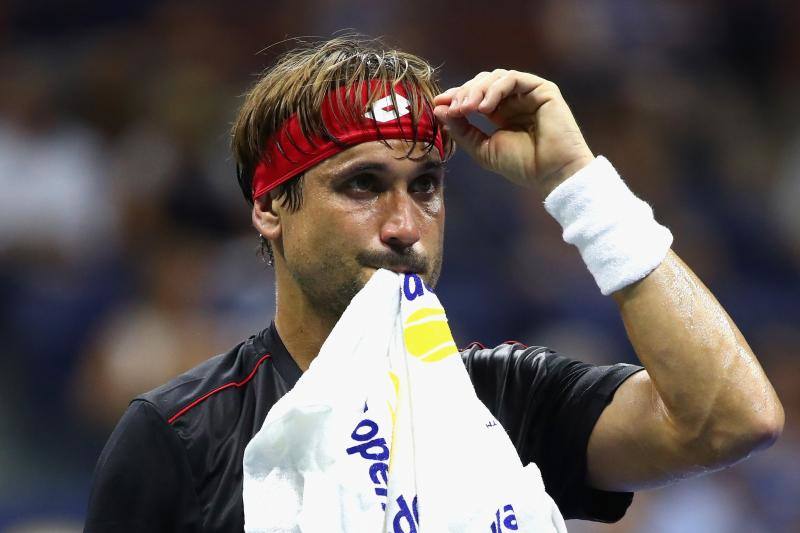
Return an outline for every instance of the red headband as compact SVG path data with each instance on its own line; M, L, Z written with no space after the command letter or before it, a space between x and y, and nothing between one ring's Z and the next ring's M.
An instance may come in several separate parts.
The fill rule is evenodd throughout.
M356 144L371 141L390 139L416 140L433 144L444 160L443 142L440 128L434 136L434 121L432 113L420 113L416 127L416 137L411 118L411 105L401 84L394 87L395 101L389 93L387 83L379 80L370 80L371 91L381 90L386 95L375 101L371 109L367 110L368 92L366 83L354 87L342 87L327 94L321 105L323 123L335 140L328 140L321 136L307 137L303 134L298 116L294 113L266 143L263 157L255 169L252 184L253 200L320 162ZM363 110L355 118L342 115L341 107Z

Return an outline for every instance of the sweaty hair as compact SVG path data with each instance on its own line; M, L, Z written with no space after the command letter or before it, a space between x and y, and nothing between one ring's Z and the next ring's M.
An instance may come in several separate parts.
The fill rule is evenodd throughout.
M300 46L280 55L275 65L265 71L246 95L232 129L232 149L237 168L237 178L245 199L252 204L252 183L254 170L264 156L264 143L277 132L291 115L297 114L303 134L306 138L318 137L337 142L323 123L321 110L324 97L333 90L372 80L386 81L392 86L400 84L409 96L412 123L415 127L423 113L428 114L437 134L440 128L433 115L431 101L440 92L435 69L423 59L413 54L389 48L378 40L349 35L316 42L299 42ZM302 174L275 188L270 194L281 201L283 206L294 212L302 206ZM340 111L344 117L354 117L362 113L363 109L354 109L344 99L339 101ZM445 155L453 152L453 142L447 135L443 135ZM372 105L381 95L369 88L368 106ZM433 149L433 142L425 142L426 153ZM413 140L406 157L410 156L417 143Z

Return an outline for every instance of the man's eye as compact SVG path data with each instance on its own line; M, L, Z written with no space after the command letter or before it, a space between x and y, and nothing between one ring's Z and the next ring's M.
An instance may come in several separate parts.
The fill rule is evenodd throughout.
M355 192L369 192L375 189L375 180L373 176L367 175L358 175L348 180L346 184L348 189Z
M411 185L411 193L433 194L439 188L439 179L432 176L421 176L413 181Z

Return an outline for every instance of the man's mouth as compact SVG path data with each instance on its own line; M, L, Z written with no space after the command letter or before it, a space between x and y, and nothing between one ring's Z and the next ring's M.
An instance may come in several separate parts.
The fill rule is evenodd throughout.
M428 271L428 261L423 255L417 254L409 254L403 255L395 254L362 252L357 258L357 262L367 267L377 269L383 268L398 273L412 273L420 275Z
M381 268L392 271L396 273L402 273L400 274L409 273L420 274L423 273L409 266L399 265L392 266L370 266L376 270Z

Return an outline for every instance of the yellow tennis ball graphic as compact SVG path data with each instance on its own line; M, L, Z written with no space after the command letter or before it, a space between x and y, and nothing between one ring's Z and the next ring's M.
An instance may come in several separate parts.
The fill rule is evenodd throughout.
M454 340L448 324L444 309L440 307L425 307L414 312L404 321L404 338L407 351L413 356L424 362L436 362L458 353Z

